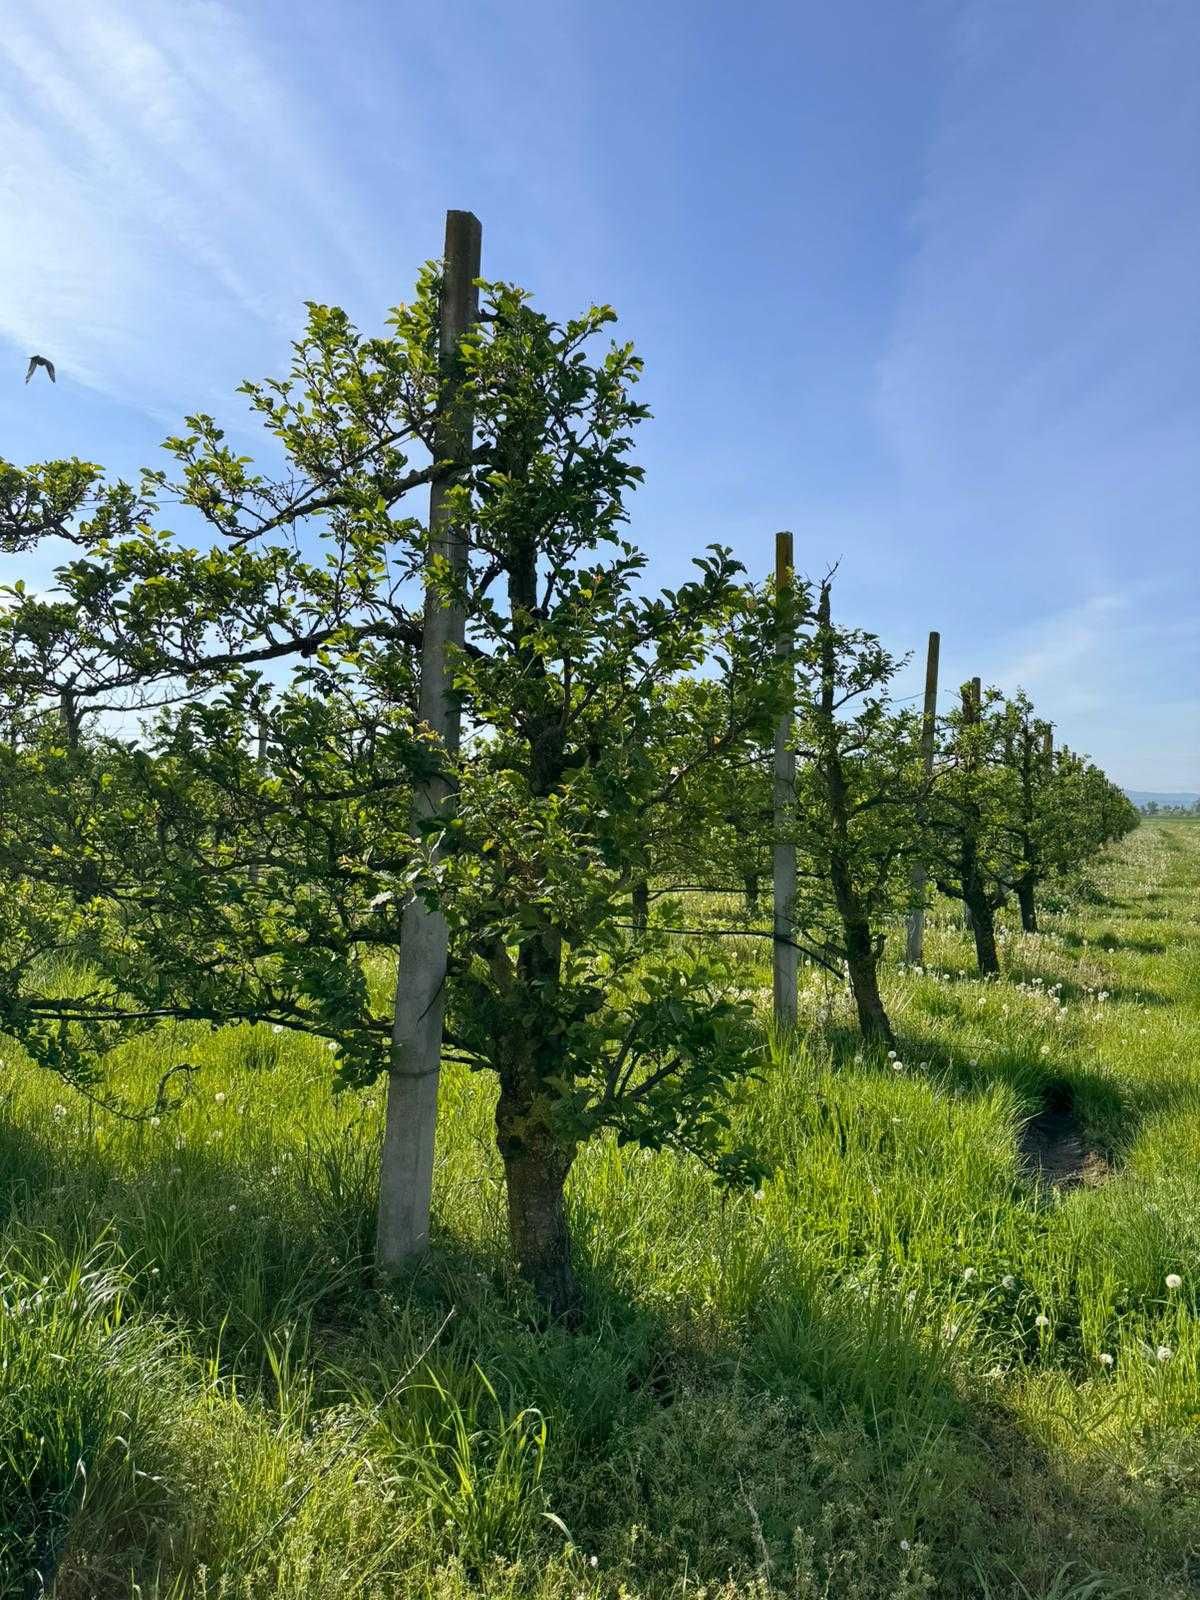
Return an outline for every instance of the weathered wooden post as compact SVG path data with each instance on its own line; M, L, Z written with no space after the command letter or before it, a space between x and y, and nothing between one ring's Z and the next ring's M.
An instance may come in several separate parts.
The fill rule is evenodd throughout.
M427 1246L432 1185L449 932L444 916L413 896L403 908L378 1212L377 1265L382 1271L394 1270L421 1254ZM481 257L481 224L471 212L447 211L438 344L444 385L436 441L438 459L465 465L471 450L474 418L462 403L458 342L478 317L478 287ZM461 714L451 694L449 655L465 638L465 614L459 599L447 603L427 579L425 597L419 716L448 756L458 752ZM429 518L431 561L446 561L456 576L464 572L468 558L465 531L449 520L453 477L431 485ZM413 811L418 824L448 809L452 797L446 775L440 773L414 786Z
M776 727L774 746L773 816L774 822L773 871L773 1012L776 1025L784 1029L795 1027L798 1014L798 951L794 937L793 917L797 883L796 848L792 838L794 817L795 781L795 754L791 747L794 721L791 692ZM776 645L776 656L790 663L795 647L795 626L793 612L793 535L785 531L776 534L775 551L776 601L780 625ZM794 690L794 669L789 665L786 672L786 683Z
M265 776L267 764L269 731L268 719L264 711L260 711L257 723L257 733L255 757L255 765L260 780ZM249 876L251 882L258 883L260 876L260 868L258 862L253 862L250 867Z
M923 769L927 782L933 774L940 639L939 631L930 631L928 640L921 745ZM916 862L913 867L911 878L912 908L907 923L906 960L909 965L920 965L923 960L923 943L925 920L924 899L926 888L926 874L923 862Z
M975 677L962 687L961 695L964 725L971 725L980 719L981 698L981 678ZM974 932L974 921L970 907L964 899L963 908L963 929L968 932Z

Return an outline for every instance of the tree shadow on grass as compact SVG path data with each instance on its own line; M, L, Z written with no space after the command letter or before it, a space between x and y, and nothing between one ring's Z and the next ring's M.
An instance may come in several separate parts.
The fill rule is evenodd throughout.
M1107 1003L1156 1008L1173 1006L1177 1003L1174 999L1155 990L1124 985L1117 981L1099 987L1082 985L1070 977L1055 977L1054 984L1063 1001L1079 1004L1094 1000L1098 992L1104 992ZM1022 984L1043 989L1047 987L1045 970L1012 963L1006 968L1003 978L1012 984ZM1039 979L1038 985L1033 984L1033 979Z
M1003 1083L1013 1092L1019 1114L1012 1131L1020 1153L1027 1120L1064 1105L1069 1106L1081 1173L1086 1169L1090 1180L1118 1173L1146 1123L1173 1110L1196 1106L1200 1085L1186 1063L1161 1069L1152 1077L1120 1079L1088 1060L1076 1060L1059 1050L1047 1058L1019 1047L971 1044L972 1054L948 1048L942 1036L909 1023L897 1035L908 1073L916 1069L923 1080L947 1096L977 1096ZM873 1067L883 1075L889 1065L880 1052L865 1051L860 1035L849 1026L830 1026L823 1035L835 1071L859 1072ZM1037 1181L1036 1163L1026 1162L1028 1180Z
M939 982L945 995L957 998L960 993L975 998L981 993L979 973L972 967L966 969L930 964L923 970ZM1174 999L1155 990L1125 985L1114 979L1110 985L1101 985L1108 1001L1148 1007L1170 1007L1177 1003ZM1013 985L1022 983L1044 990L1050 986L1046 966L1035 967L1007 959L1000 975L988 992L1001 993L1007 982ZM1081 1003L1094 998L1096 991L1094 987L1081 985L1068 973L1052 979L1065 1001ZM1107 954L1114 947L1102 946Z
M1068 949L1076 951L1085 948L1099 949L1107 953L1125 952L1143 955L1160 955L1168 952L1166 943L1149 939L1128 937L1107 931L1085 940L1082 935L1071 932L1058 935L1058 942Z
M783 1593L801 1559L836 1582L839 1572L866 1594L891 1594L925 1560L948 1596L973 1594L976 1555L1004 1595L1008 1567L1037 1593L1060 1564L1068 1533L1101 1565L1163 1571L1179 1554L1164 1536L1154 1489L1098 1477L1086 1493L1069 1482L1004 1405L968 1399L954 1342L939 1342L927 1308L883 1291L862 1294L816 1282L790 1253L767 1242L750 1250L751 1270L715 1287L719 1305L658 1303L654 1285L618 1281L595 1219L573 1202L585 1304L580 1329L542 1328L503 1260L443 1226L427 1263L381 1292L372 1285L367 1257L342 1276L325 1272L320 1255L333 1238L368 1232L374 1196L362 1194L359 1221L343 1216L326 1238L296 1237L309 1203L281 1174L272 1216L255 1215L262 1299L308 1321L290 1359L319 1399L376 1402L418 1358L456 1398L478 1397L482 1370L507 1416L534 1405L550 1422L550 1444L543 1484L548 1504L584 1550L599 1551L611 1593L622 1581L644 1596L673 1593L680 1578L720 1586L732 1570L745 1585L772 1572ZM212 1201L204 1220L215 1227L222 1207L256 1208L261 1193L218 1147L194 1150L182 1187L173 1149L163 1153L164 1181L94 1148L73 1157L53 1135L0 1123L0 1182L10 1237L25 1246L49 1238L67 1253L109 1238L133 1265L130 1315L164 1316L200 1351L216 1352L253 1382L254 1363L229 1330L253 1322L244 1276L233 1276L211 1228L175 1239L173 1256L155 1225L162 1200ZM428 1415L430 1390L416 1387L399 1408L389 1399L387 1427L402 1429ZM165 1290L144 1266L158 1253ZM192 1509L182 1504L163 1513L185 1523ZM813 1546L798 1554L797 1528Z

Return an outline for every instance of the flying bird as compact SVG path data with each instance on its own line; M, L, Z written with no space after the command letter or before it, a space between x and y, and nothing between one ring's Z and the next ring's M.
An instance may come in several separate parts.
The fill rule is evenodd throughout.
M54 365L50 360L40 355L31 355L25 378L26 385L30 380L37 367L41 366L45 368L52 382L56 382Z

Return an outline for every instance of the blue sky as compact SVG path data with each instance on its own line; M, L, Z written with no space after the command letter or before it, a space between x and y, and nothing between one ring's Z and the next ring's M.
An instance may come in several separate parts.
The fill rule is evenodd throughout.
M798 565L816 576L839 558L841 611L904 651L940 627L946 685L970 675L1029 692L1065 738L1133 787L1200 790L1200 289L1200 6L1193 0L840 0L840 4L630 0L418 5L304 0L23 0L0 34L0 455L19 462L74 452L131 471L189 409L241 422L235 383L281 370L306 297L342 303L370 330L409 289L417 263L438 252L445 207L473 208L484 223L484 273L524 282L554 314L608 300L646 359L645 486L633 504L633 529L661 583L679 580L692 553L720 540L765 572L776 527L795 530ZM59 384L21 382L31 350L57 361Z

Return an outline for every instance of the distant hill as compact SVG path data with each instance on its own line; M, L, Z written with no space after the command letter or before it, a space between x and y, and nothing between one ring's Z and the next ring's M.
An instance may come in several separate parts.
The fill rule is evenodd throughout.
M1126 790L1127 797L1137 806L1142 807L1152 800L1160 806L1192 806L1200 797L1194 792L1170 792Z

